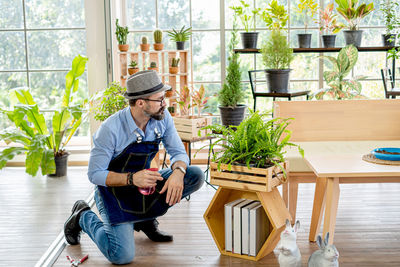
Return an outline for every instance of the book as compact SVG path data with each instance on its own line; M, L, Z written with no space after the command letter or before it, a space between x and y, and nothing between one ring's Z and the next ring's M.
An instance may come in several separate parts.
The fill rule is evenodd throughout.
M242 228L241 217L242 213L241 212L242 207L243 207L253 202L255 200L252 200L246 199L233 207L233 245L232 252L234 253L241 254L241 232Z
M250 224L249 247L249 256L256 256L259 251L267 238L269 234L270 223L264 209L261 204L260 204L249 210L251 211L249 213L250 217L250 221L249 219Z
M232 201L224 205L224 210L225 230L225 250L228 251L232 251L233 230L233 207L241 202L245 200L246 199L238 199L233 201Z
M242 230L241 232L242 236L241 240L242 238L241 254L249 255L249 245L250 225L250 209L251 209L261 204L260 203L259 201L255 201L247 205L242 208Z

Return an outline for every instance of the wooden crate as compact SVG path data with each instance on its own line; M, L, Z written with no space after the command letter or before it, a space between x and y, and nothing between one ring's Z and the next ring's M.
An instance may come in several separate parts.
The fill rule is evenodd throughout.
M227 164L220 164L220 170L218 170L218 163L212 161L210 165L211 170L210 179L211 184L233 189L254 191L263 192L270 192L274 188L284 182L286 182L289 174L288 169L288 162L286 161L282 164L286 171L287 177L285 178L282 171L279 167L274 166L267 168L249 168L246 166L232 165L230 171Z
M190 140L195 139L199 137L198 132L200 129L206 126L211 124L211 117L198 117L192 118L188 116L189 117L173 117L174 123L178 133L182 140ZM201 136L203 137L208 133L207 130L201 130Z

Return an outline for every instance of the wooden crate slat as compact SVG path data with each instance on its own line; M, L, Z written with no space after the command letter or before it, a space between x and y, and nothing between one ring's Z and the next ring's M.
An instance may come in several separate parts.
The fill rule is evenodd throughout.
M214 177L223 179L234 180L239 180L249 182L257 183L266 184L266 177L260 177L249 175L234 173L226 172L222 172L214 171L213 174Z
M247 190L257 191L262 192L267 192L267 189L265 185L261 185L244 183L239 182L231 181L216 179L212 177L209 182L215 185L221 186L234 189Z
M260 168L250 168L250 170L247 166L231 165L231 171L235 171L247 173L258 174L267 175L268 169ZM228 168L228 164L221 164L220 166L221 170L229 170ZM212 162L210 166L211 166L211 168L217 169L218 165L218 163Z

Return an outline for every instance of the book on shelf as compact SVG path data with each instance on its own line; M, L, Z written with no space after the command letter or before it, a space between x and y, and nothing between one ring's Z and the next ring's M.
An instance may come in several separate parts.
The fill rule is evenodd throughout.
M225 204L224 206L224 210L225 230L225 250L228 251L232 251L232 247L233 227L233 207L241 202L245 200L246 199L237 199L235 200Z
M262 205L260 204L250 209L249 213L250 217L249 223L250 223L249 230L250 228L249 243L249 256L256 256L259 251L270 233L270 223Z
M249 253L249 245L250 239L249 241L250 229L250 210L255 207L259 205L260 205L260 201L255 201L250 204L246 206L243 207L241 212L242 212L242 238L241 254L248 255Z
M255 200L246 199L233 207L233 245L232 252L234 253L241 254L241 248L242 240L241 242L242 236L242 221L241 217L242 213L242 208L252 203Z

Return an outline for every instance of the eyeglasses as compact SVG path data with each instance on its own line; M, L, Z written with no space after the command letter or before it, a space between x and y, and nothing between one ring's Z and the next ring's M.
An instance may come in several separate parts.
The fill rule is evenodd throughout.
M160 100L151 99L147 99L143 98L143 100L150 101L159 102L161 107L164 101L165 104L165 98L164 98Z

